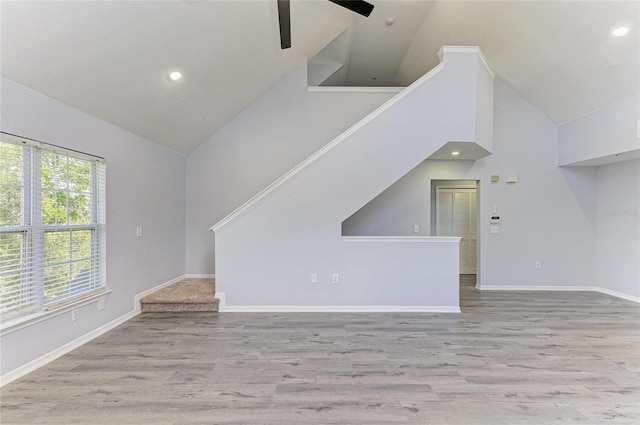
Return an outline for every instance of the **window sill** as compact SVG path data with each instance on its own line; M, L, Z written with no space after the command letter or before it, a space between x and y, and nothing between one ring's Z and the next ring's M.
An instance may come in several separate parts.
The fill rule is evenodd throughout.
M56 306L49 310L45 311L40 311L33 313L5 319L0 322L0 336L3 336L38 323L66 313L73 309L82 307L95 302L99 299L111 293L111 289L106 289L93 293L85 297Z

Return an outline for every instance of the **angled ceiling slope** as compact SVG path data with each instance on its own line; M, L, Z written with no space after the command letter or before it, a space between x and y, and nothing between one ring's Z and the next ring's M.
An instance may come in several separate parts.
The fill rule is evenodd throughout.
M348 43L343 64L322 85L406 86L437 64L437 50L443 45L480 45L496 74L558 124L640 93L640 1L448 1L370 0L376 7L368 19L326 1L291 0L293 48L280 50L276 0L236 1L55 1L29 2L4 0L0 2L0 52L3 77L187 155L303 60L310 58L346 30ZM613 38L610 31L618 24L626 24L631 28L627 37ZM169 71L180 70L184 78L174 83L168 79ZM392 26L384 25L388 17L396 19Z
M328 2L292 1L292 12L297 22L292 29L297 44L285 52L280 50L275 1L51 1L37 2L5 1L0 2L2 77L185 154L189 153L298 64L312 56L351 24L354 13ZM175 82L169 81L168 74L174 70L181 71L183 78Z
M482 49L495 73L557 124L569 121L603 107L628 98L640 92L640 2L634 1L439 1L434 4L403 61L395 80L397 85L407 85L437 64L436 52L443 45L477 45ZM619 25L626 25L631 29L625 37L615 38L611 31Z

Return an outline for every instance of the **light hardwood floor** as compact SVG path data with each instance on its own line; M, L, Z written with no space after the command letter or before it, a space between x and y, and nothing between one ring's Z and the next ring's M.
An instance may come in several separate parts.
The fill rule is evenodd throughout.
M141 315L41 369L1 389L1 424L340 424L640 424L640 305L593 292L481 292L467 282L461 286L462 314L338 314L150 313Z

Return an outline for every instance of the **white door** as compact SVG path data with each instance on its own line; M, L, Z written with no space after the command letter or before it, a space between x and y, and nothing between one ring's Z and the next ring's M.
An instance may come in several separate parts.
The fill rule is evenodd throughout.
M461 237L460 248L460 274L476 274L476 268L477 236L476 231L476 205L477 189L461 189L438 187L436 190L436 235L441 236L454 236Z

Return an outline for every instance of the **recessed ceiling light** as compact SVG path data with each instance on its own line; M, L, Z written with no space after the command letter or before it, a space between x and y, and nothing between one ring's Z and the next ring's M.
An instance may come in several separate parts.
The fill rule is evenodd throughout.
M454 156L458 156L459 155L459 151L454 151L450 153L452 154L450 155Z
M385 20L385 24L388 26L393 26L396 20L394 19L396 18L390 17Z
M172 81L176 81L180 79L182 76L183 75L179 72L175 71L169 74L169 76Z
M629 30L629 28L625 26L618 26L620 27L616 27L612 32L612 34L616 37L621 37L627 34Z

